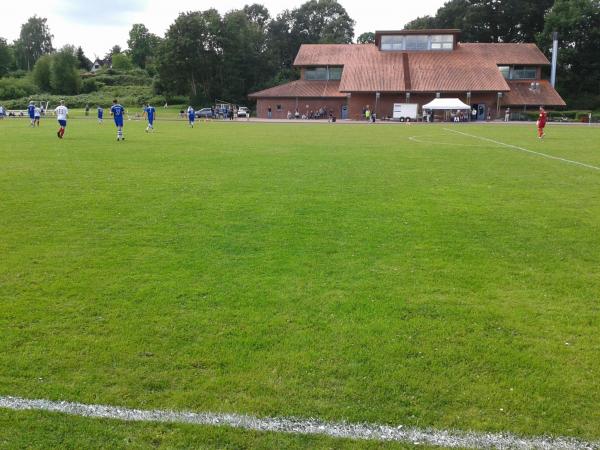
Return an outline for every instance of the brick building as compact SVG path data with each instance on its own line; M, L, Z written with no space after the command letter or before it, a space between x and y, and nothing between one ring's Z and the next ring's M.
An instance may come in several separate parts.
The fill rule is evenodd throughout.
M456 97L476 109L478 120L503 114L507 106L514 111L537 106L565 106L565 102L547 80L542 79L542 69L551 64L535 44L521 43L459 43L460 30L377 31L375 44L320 44L302 45L293 65L302 72L299 80L251 94L250 98L257 100L257 117L267 118L269 107L275 119L287 118L289 112L302 115L326 109L339 118L359 119L367 105L381 118L392 116L394 103L409 103L426 104L435 98Z

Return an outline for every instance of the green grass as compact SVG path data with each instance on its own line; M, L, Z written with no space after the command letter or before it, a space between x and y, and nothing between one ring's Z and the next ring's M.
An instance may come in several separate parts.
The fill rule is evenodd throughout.
M372 126L202 123L193 130L178 122L158 122L155 135L145 135L143 122L126 122L126 143L117 143L110 119L101 127L92 120L71 120L64 142L56 139L54 120L43 120L41 129L28 129L25 121L4 120L0 130L0 395L118 405L128 407L246 413L261 416L294 416L427 427L600 438L600 171L569 165L445 131L442 126ZM0 412L0 446L70 447L162 445L168 447L347 447L348 441L149 424L130 425L47 414ZM547 140L537 141L533 127L480 125L456 129L600 167L600 128L549 126ZM377 444L355 443L356 448L380 448ZM411 135L429 143L410 142Z

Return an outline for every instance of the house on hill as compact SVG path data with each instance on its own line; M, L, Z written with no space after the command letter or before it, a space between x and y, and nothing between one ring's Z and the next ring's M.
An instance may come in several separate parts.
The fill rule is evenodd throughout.
M93 63L91 70L92 74L106 67L110 67L111 63L109 59L104 59L104 60L97 58L96 59Z
M266 118L270 107L274 118L286 118L289 111L303 114L325 108L340 118L359 119L367 104L380 118L392 116L394 103L416 103L421 106L436 98L458 98L476 110L478 121L503 114L506 107L516 110L540 106L566 106L564 101L550 83L542 78L542 69L551 64L535 44L525 43L459 43L460 30L431 30L378 31L374 44L303 44L293 64L302 72L299 80L251 94L249 97L257 101L257 117Z

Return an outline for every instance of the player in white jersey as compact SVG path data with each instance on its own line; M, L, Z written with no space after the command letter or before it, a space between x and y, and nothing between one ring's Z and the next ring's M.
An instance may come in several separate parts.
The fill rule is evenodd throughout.
M55 109L55 112L60 128L57 133L58 138L62 139L64 135L66 126L67 125L68 109L65 105L63 100L61 101L59 106Z
M34 124L38 126L39 128L40 124L41 112L41 108L37 106L36 105L34 112Z

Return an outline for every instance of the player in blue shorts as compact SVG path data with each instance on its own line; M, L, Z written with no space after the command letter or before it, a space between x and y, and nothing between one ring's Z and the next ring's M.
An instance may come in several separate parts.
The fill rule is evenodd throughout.
M124 117L125 108L118 103L117 99L115 99L111 108L111 115L113 116L115 124L117 128L117 141L123 140L124 141L125 139L123 135Z
M97 111L98 123L101 124L103 123L103 115L104 111L102 107L98 106L97 109Z
M156 109L152 106L150 104L146 104L145 108L144 109L144 115L146 116L148 123L146 130L147 133L151 131L153 132L154 130L153 125L156 114Z
M55 114L60 127L57 132L57 136L59 139L63 139L65 131L67 125L68 109L65 105L64 101L61 101L59 106L55 110Z
M28 113L31 123L30 122L31 127L34 127L35 125L35 105L33 101L30 101L29 105L28 106Z
M188 116L189 124L193 129L196 117L194 109L192 106L189 106L187 110Z

